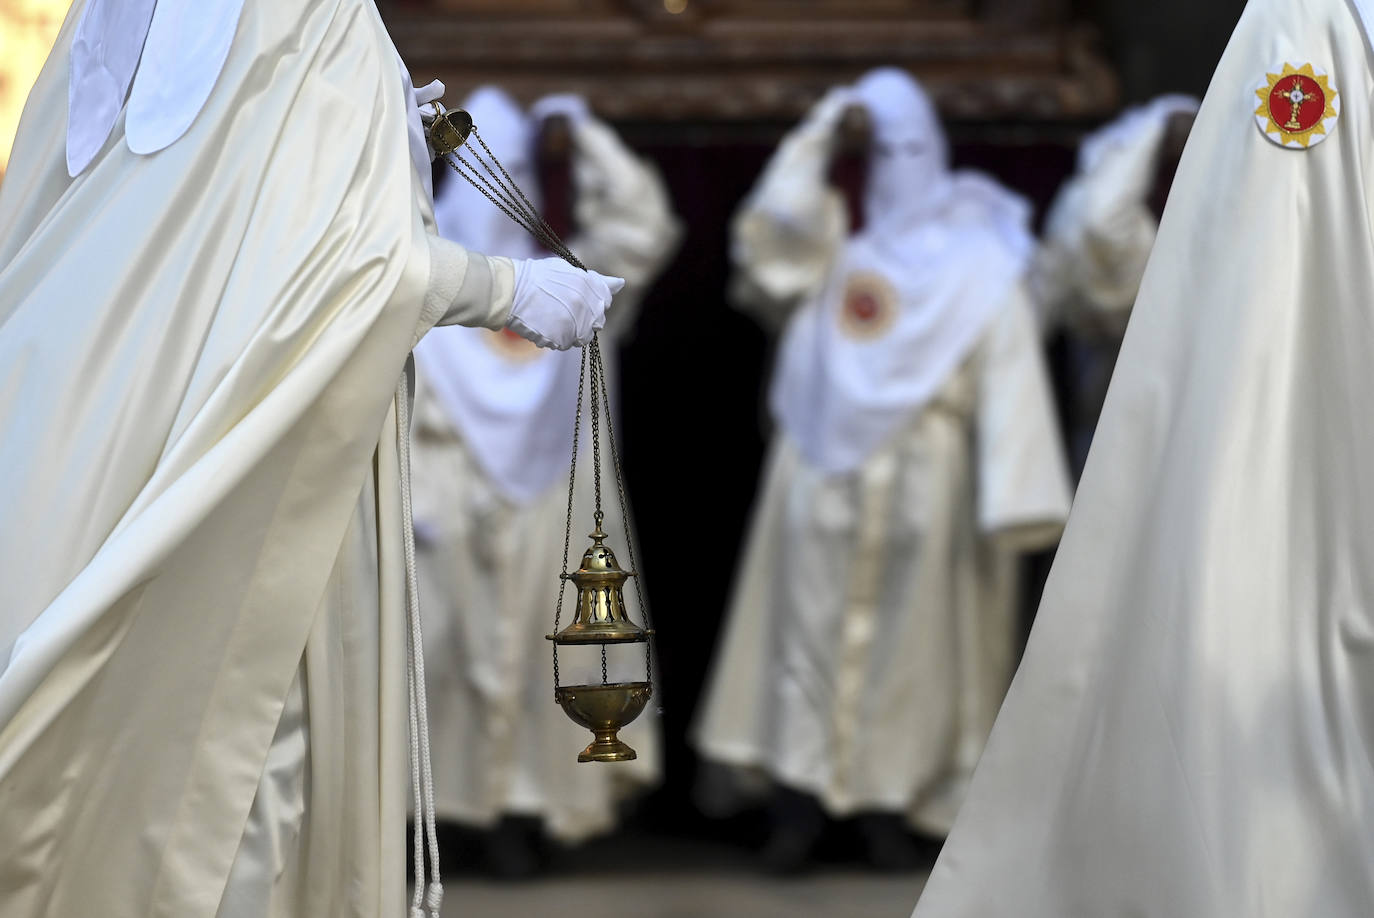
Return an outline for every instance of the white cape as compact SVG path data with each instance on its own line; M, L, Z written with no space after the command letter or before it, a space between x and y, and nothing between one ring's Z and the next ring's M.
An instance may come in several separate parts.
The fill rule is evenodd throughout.
M916 918L1193 918L1353 918L1374 914L1374 566L1374 426L1371 422L1374 250L1370 48L1353 9L1341 0L1251 0L1219 66L1176 178L1072 515L1029 647L959 819L916 910ZM1257 129L1255 88L1286 63L1324 68L1346 103L1326 141L1304 150L1281 149Z
M275 733L293 681L303 680L291 721L308 708L307 810L295 848L281 852L293 886L271 914L376 917L403 909L406 794L403 575L395 391L411 346L447 305L428 293L439 263L423 220L428 205L407 144L408 101L390 41L371 0L296 5L248 0L214 91L180 140L149 156L130 152L121 115L86 171L71 179L65 157L68 69L77 2L29 99L0 198L0 577L7 589L0 613L0 909L6 917L214 918L250 830L250 806L275 779ZM444 283L466 286L461 265Z

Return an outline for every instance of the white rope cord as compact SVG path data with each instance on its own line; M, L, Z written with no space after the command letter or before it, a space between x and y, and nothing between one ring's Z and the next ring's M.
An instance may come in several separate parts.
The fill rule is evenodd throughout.
M422 902L425 884L424 864L425 860L423 837L424 829L420 774L420 749L418 737L418 718L415 691L414 669L407 643L407 686L409 717L411 780L414 803L413 834L413 891L409 918L424 918ZM409 641L409 622L407 622L407 641Z
M428 883L424 895L424 905L430 910L431 918L439 918L443 895L438 848L429 734L422 633L419 604L410 483L410 421L409 390L406 376L402 375L397 392L398 455L400 465L403 536L409 630L409 681L411 685L412 728L411 733L412 779L418 774L419 781L416 789L417 855L415 899L412 903L412 917L416 916L424 871L421 866L424 859L418 840L421 823L428 846Z

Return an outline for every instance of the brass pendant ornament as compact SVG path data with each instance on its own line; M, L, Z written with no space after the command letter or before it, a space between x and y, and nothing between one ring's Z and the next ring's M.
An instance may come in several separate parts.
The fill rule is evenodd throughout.
M636 751L620 739L617 731L638 718L653 695L652 630L637 571L622 469L614 430L599 339L596 334L582 352L570 467L564 551L554 618L554 632L546 636L552 643L556 701L572 721L592 731L594 740L578 755L578 762L622 762L636 759ZM430 146L461 176L549 250L576 267L586 270L526 197L482 139L467 111L443 109L434 103L434 116L425 120ZM591 425L595 507L592 540L577 571L568 571L580 435L584 403ZM602 508L601 418L604 414L620 514L626 535L630 571L621 568L602 528L605 517ZM559 649L590 646L600 648L601 683L561 685ZM610 682L607 647L627 644L645 645L644 680ZM646 627L638 626L627 614L623 586L633 579L635 598ZM569 581L576 589L576 610L571 624L560 630L562 608ZM481 153L471 143L475 138Z

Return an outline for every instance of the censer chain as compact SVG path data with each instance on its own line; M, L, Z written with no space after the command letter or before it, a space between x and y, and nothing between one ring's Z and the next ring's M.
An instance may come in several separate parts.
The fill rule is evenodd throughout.
M578 267L585 269L518 188L518 186L504 184L488 164L469 144L464 144L474 159L491 178L484 177L467 159L455 151L454 157L471 171L472 176L463 175L490 199L504 205L502 209L546 248ZM473 176L481 183L472 182Z
M444 158L453 170L483 195L516 224L529 233L547 249L575 266L585 270L585 266L577 259L560 239L542 226L542 217L538 224L506 189L489 181L470 163L456 152Z
M649 608L644 598L634 540L629 530L629 514L623 473L614 426L613 415L609 401L603 362L600 355L599 340L594 337L593 342L594 353L592 370L600 376L600 386L606 418L608 440L611 454L620 510L626 529L626 542L637 603L646 630L653 630ZM653 664L652 641L645 642L646 662L646 682L653 683Z
M594 519L599 530L604 518L602 506L599 409L600 401L598 379L595 368L600 364L599 341L595 334L588 348L590 369L589 377L591 405L590 414L593 442L593 475L595 499L594 504Z
M553 633L557 635L561 624L561 611L569 577L568 572L575 487L581 415L584 397L584 377L586 376L587 352L583 349L581 357L577 402L574 416L572 456L570 465L568 498L565 519L565 540L562 565L562 573L559 579L559 587L556 605ZM554 683L556 688L561 684L559 668L558 644L555 640L552 644L553 651Z
M586 267L563 242L557 233L514 181L498 158L493 154L475 127L470 136L475 137L491 161L500 170L510 188L513 188L542 231L542 235L553 241L557 247L550 247L550 251L554 252L575 266L585 271ZM471 150L470 144L464 144Z
M469 119L467 130L459 142L481 168L481 171L464 157L457 147L446 147L442 157L461 177L485 196L504 213L543 244L550 251L582 270L587 269L566 246L553 228L542 216L482 138L476 127ZM444 116L444 111L437 101L431 104L437 117ZM474 137L486 155L485 159L469 142ZM485 171L490 178L490 182L480 172Z

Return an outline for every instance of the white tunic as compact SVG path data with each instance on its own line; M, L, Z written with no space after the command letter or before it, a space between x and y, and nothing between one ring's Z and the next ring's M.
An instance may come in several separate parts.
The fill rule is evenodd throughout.
M1028 648L960 816L916 910L916 918L1173 918L1195 916L1355 918L1374 914L1374 765L1374 580L1374 489L1369 485L1374 446L1368 399L1374 388L1374 224L1371 220L1374 66L1354 8L1341 0L1251 0L1215 73L1175 179L1075 505ZM1285 150L1256 127L1257 90L1287 64L1325 70L1343 105L1324 142Z
M944 204L919 201L877 215L902 218L869 224L865 234L846 241L829 220L787 220L788 213L831 214L820 163L839 107L830 98L785 142L738 221L736 257L748 289L792 292L810 299L791 321L773 390L779 424L720 648L692 739L705 758L739 768L760 769L783 784L814 794L836 816L873 809L906 814L914 825L935 833L947 831L1015 663L1015 549L1052 544L1068 511L1067 483L1033 314L1010 252L994 231L1007 194L983 179L947 175ZM939 140L934 118L903 145L886 138L878 109L878 144L907 151ZM820 226L820 237L788 248L801 226ZM939 378L910 363L926 359L950 368ZM895 246L873 228L907 230ZM926 175L940 181L942 162L931 156ZM890 258L892 251L914 253L927 262ZM887 197L929 189L918 182ZM806 404L814 404L819 417L807 422Z
M0 197L0 572L7 591L0 609L0 911L9 916L395 916L405 907L403 829L407 800L404 587L396 390L410 347L437 320L500 325L510 304L511 263L473 256L426 233L427 202L407 145L407 100L393 48L372 3L354 0L298 6L248 0L215 87L181 139L148 156L130 152L120 114L108 139L74 179L65 159L67 74L77 3L31 95Z
M765 467L764 483L705 702L693 731L694 743L708 760L763 770L784 784L815 794L835 816L871 810L903 811L917 827L937 834L948 830L1016 662L1016 550L1052 543L1068 507L1065 480L1032 311L1019 290L965 364L896 438L847 476L826 475L809 465L786 436L777 437Z
M624 765L578 764L576 756L591 738L554 703L550 642L568 506L568 470L580 351L544 352L507 333L442 328L415 353L419 374L413 459L418 557L426 619L425 636L437 813L443 818L487 826L506 813L542 817L551 836L573 842L612 828L622 795L657 782L660 771L660 726L652 707L622 734L640 758ZM615 387L615 332L632 326L637 302L675 248L680 232L661 179L604 124L587 115L571 118L573 205L579 228L569 245L590 267L627 278L601 335L611 386ZM440 227L469 246L502 254L532 254L533 242L506 217L452 175L437 204ZM531 150L503 148L503 142L533 144L535 120L496 89L481 89L467 102L486 142L537 201ZM584 416L569 565L575 570L594 522L589 423ZM603 443L606 527L622 564L629 565L625 535L612 482L608 449ZM563 683L600 680L599 660L591 650L562 652ZM643 647L612 649L612 676L643 678ZM562 624L569 623L576 590L569 587ZM503 392L479 391L503 379L509 380ZM527 462L525 469L493 466L497 462ZM474 365L495 365L491 373L474 373ZM630 589L631 614L640 621Z

